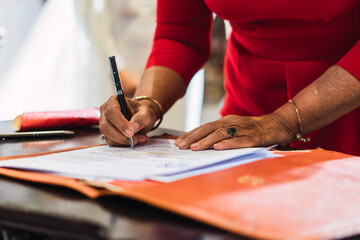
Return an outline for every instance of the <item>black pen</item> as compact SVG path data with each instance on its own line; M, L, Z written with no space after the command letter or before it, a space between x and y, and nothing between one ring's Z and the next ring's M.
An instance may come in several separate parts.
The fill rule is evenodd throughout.
M61 130L56 130L52 131L42 131L22 132L16 132L10 133L0 134L0 140L20 139L29 138L33 139L40 138L44 138L63 137L71 137L75 134L74 133L73 131Z
M120 105L121 111L125 118L129 121L130 121L130 116L127 107L124 94L122 85L119 73L118 72L115 56L110 56L109 58L109 62L112 78L114 84L115 90L117 97L117 99ZM130 145L133 149L134 147L133 138L131 137L129 139Z

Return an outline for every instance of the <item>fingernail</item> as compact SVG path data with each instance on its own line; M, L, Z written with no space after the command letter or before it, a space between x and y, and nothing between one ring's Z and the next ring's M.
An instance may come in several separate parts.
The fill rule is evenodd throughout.
M129 129L128 128L125 132L127 136L128 137L132 137L133 135L133 131Z
M193 150L194 150L198 149L200 145L198 144L200 143L193 143L195 144L191 144L190 148Z
M134 129L134 132L138 132L140 128L140 124L136 122L135 122L131 124Z
M182 140L181 139L179 143L178 144L179 149L180 148L184 148L186 145L187 144L186 141Z
M221 143L216 143L218 144L214 144L213 147L215 150L223 150L223 147Z

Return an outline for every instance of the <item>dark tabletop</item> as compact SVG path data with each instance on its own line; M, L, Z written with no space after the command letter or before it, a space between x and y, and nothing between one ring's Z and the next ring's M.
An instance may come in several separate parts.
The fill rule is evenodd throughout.
M122 239L212 239L246 239L227 232L136 201L122 197L109 196L94 200L90 199L75 191L65 188L18 180L0 176L0 239L10 239L14 235L19 236L13 239ZM0 157L7 156L40 152L87 145L93 145L102 143L100 131L96 128L76 129L74 138L39 139L30 139L18 141L0 141ZM0 122L0 133L7 133L12 132L12 123L8 121ZM175 133L166 129L167 133L173 134ZM165 130L158 130L159 134Z

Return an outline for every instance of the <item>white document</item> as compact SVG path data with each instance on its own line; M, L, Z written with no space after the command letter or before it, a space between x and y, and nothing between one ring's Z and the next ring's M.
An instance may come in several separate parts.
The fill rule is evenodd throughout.
M0 161L0 167L13 168L34 171L52 173L58 175L90 180L110 181L114 179L137 181L147 179L168 182L195 175L224 168L241 164L241 160L245 163L270 157L274 157L264 148L249 148L218 151L211 149L202 151L180 150L174 145L174 140L155 138L151 138L147 144L137 146L133 149L126 147L110 147L107 145L34 157L11 160ZM212 167L206 170L205 166ZM221 163L229 164L221 166Z
M202 174L218 171L237 166L264 159L269 158L279 157L283 155L275 154L267 149L263 149L248 155L240 156L236 158L227 160L212 164L202 167L186 171L173 174L163 175L155 175L148 178L149 179L161 182L170 182L190 177Z

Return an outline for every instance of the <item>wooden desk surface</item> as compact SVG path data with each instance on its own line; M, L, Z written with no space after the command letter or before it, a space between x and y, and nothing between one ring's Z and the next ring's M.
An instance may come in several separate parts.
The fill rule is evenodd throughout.
M20 231L27 231L31 234L39 234L49 236L53 239L154 239L223 239L227 240L238 239L246 239L209 226L156 208L133 200L120 197L105 197L95 200L90 199L69 189L12 179L0 176L0 228L13 228ZM87 145L101 144L99 129L93 128L75 130L75 138L16 141L0 141L0 157L14 155L33 153ZM10 121L0 122L0 133L12 132L12 126ZM36 236L28 239L40 239Z

